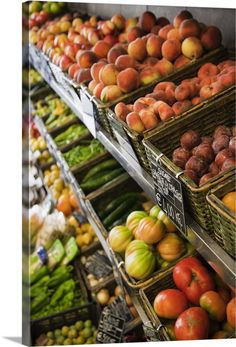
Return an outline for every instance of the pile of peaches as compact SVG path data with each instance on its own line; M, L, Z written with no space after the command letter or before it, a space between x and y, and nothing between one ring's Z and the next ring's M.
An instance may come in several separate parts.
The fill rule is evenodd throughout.
M98 98L105 102L116 100L123 94L136 89L141 85L146 85L159 78L166 75L200 57L203 53L218 48L221 44L222 36L220 31L217 27L204 25L193 18L191 12L183 11L176 15L172 25L166 17L157 18L152 12L146 11L138 18L130 18L126 20L121 14L116 14L109 20L100 20L94 16L84 22L77 14L67 14L62 17L48 22L41 28L33 27L30 33L30 42L36 45L49 57L51 61L69 74L78 83L93 81L89 84L90 91Z
M157 126L161 121L164 122L174 117L177 117L194 106L225 89L235 84L236 75L235 71L236 65L234 60L225 60L217 65L210 63L206 63L199 68L197 76L192 78L183 80L179 85L176 85L172 82L167 81L158 83L155 87L152 93L138 99L132 104L125 105L122 101L116 105L114 110L117 117L128 124L129 127L139 133Z
M236 128L235 124L232 128L230 128L220 124L215 130L212 136L206 136L202 137L197 131L191 130L188 131L183 134L180 139L180 147L174 150L172 157L173 163L184 170L184 174L186 175L198 185L201 186L220 173L236 166Z

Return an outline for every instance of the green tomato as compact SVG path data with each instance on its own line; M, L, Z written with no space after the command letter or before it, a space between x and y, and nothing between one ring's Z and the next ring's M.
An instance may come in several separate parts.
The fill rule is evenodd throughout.
M51 3L50 4L50 13L54 14L58 14L59 13L61 9L59 5L57 4L59 3L53 3L55 2Z
M33 1L29 6L29 11L31 15L31 13L40 12L42 8L42 3L38 1Z

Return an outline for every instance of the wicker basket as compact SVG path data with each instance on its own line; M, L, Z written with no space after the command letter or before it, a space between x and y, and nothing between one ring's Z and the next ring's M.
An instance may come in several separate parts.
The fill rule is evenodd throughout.
M124 261L120 255L120 254L116 253L110 248L108 240L107 241L108 245L111 253L118 269L123 279L128 286L134 289L138 289L143 288L155 282L160 278L174 266L177 262L186 257L193 255L195 252L191 246L186 250L186 251L181 257L174 261L170 262L168 266L162 269L159 269L152 273L147 277L144 279L140 280L136 280L127 274Z
M230 92L219 98L214 99L211 103L207 103L200 110L190 113L183 118L181 117L174 121L170 121L167 125L153 131L147 139L143 141L150 164L155 171L156 162L161 154L162 156L159 161L174 177L182 172L170 159L174 150L180 146L180 137L188 130L192 129L200 132L202 136L212 135L217 125L224 124L231 127L234 123L235 111L235 88L231 88ZM231 169L216 176L205 184L199 187L189 178L183 174L179 176L182 185L186 200L185 205L196 221L214 237L213 228L210 211L206 199L206 195L208 191L233 174L234 170Z
M116 101L122 101L127 104L133 103L140 97L144 96L148 93L151 93L157 82L166 81L172 81L177 84L181 82L183 79L192 77L196 76L196 74L200 66L207 62L217 63L229 57L234 57L234 52L225 49L221 49L210 53L198 60L194 63L176 71L172 76L172 74L168 77L163 78L155 83L148 86L142 88L134 93L131 93L122 99ZM151 130L147 130L142 133L141 134L133 130L123 121L117 118L114 112L114 103L111 105L107 105L111 109L107 109L107 118L109 121L112 128L115 126L117 131L121 129L119 133L122 137L122 131L126 133L130 141L130 143L135 152L137 157L140 164L144 169L150 173L151 170L142 141L145 138L149 137L152 132L163 129L170 124L176 121L176 117L164 123L163 122L159 125ZM190 114L200 112L202 108L218 99L220 103L221 98L233 88L232 86L230 89L223 90L223 91L197 105L182 114L181 117L185 117ZM95 98L93 102L99 103Z
M228 253L235 259L236 257L235 249L236 251L236 215L230 210L226 206L221 200L224 195L236 189L235 175L226 180L221 184L216 186L214 189L209 192L207 196L207 200L209 204L212 218L214 226L214 231L215 237L218 242L225 250Z
M92 320L93 324L98 327L99 315L99 308L96 303L92 302L92 303L75 308L70 309L66 311L40 319L31 322L31 339L34 345L35 341L39 336L40 334L55 330L63 327L64 326L68 326L73 325L76 321L80 320L84 321L88 319Z

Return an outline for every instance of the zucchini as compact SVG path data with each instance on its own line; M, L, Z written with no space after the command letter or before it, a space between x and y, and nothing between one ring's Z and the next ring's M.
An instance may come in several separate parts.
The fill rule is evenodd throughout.
M107 216L123 202L127 200L127 199L131 197L135 197L135 199L141 202L145 202L146 200L146 199L141 193L137 192L128 192L119 196L115 199L110 202L102 211L98 212L99 217L102 219Z
M110 228L112 229L114 227L118 225L122 225L125 224L126 220L130 213L136 210L139 210L142 206L140 202L138 202L132 206L127 213L126 213L121 217L114 222L113 223Z
M102 172L100 171L105 171L108 169L114 169L120 166L118 162L117 161L113 159L108 159L110 160L103 161L103 162L96 165L88 171L84 178L83 177L82 183L85 183L88 179L92 177L96 174Z
M88 180L87 182L80 184L80 187L86 192L90 192L97 189L98 188L109 182L118 176L125 171L121 168L117 168L119 169L114 169L114 170L96 179L93 178L93 177Z
M109 228L113 223L115 221L120 218L124 213L134 205L136 201L137 201L135 197L131 197L127 199L123 202L112 212L102 221L105 227L105 228Z

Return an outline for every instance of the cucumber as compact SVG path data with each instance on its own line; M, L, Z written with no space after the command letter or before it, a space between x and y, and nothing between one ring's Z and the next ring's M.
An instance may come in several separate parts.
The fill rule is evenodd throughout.
M125 171L121 168L117 168L119 169L114 169L114 170L96 179L90 178L87 182L80 184L80 187L86 192L90 192L100 187L109 182L118 176Z
M110 228L112 229L114 227L118 225L122 225L125 224L126 220L130 213L136 210L139 210L142 206L140 202L138 202L132 206L131 209L129 209L127 213L126 213L121 217L114 222L113 223Z
M105 228L109 228L117 219L121 218L122 215L135 204L136 200L137 201L135 197L131 197L127 199L122 203L102 221L105 227Z
M117 161L113 159L108 159L110 160L103 161L103 162L98 164L89 170L87 174L85 176L82 181L82 183L84 183L90 178L94 176L96 174L101 172L99 171L104 171L108 169L112 169L116 168L120 166L118 162Z
M146 200L146 199L141 193L135 192L128 192L119 196L115 199L110 202L103 210L98 213L98 214L101 219L106 217L107 216L123 202L127 200L127 199L131 197L135 197L135 199L141 202L145 202Z

